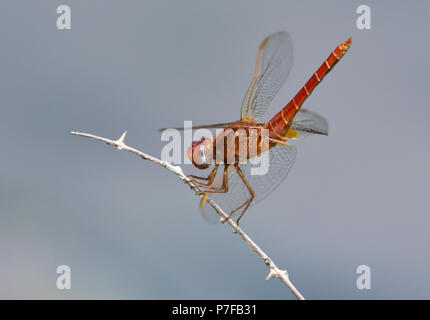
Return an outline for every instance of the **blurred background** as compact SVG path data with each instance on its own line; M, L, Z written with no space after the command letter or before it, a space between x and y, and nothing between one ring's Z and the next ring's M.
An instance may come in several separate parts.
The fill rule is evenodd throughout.
M299 154L289 176L270 196L248 211L240 226L272 257L279 267L288 269L291 280L307 299L430 299L429 210L429 110L427 89L429 73L429 46L425 38L430 16L429 1L243 1L8 1L0 2L0 298L75 299L291 299L295 298L279 280L266 281L267 267L226 225L211 226L199 217L198 198L169 171L105 144L68 135L72 129L116 139L128 129L127 143L158 158L163 146L158 127L182 126L185 119L197 124L237 121L241 103L252 77L258 44L270 33L286 29L293 37L295 57L292 72L268 110L266 120L282 109L338 44L352 36L352 49L311 95L304 106L325 116L330 124L329 137L314 136L295 143ZM56 268L64 263L72 268L72 290L58 290ZM356 268L363 264L371 267L371 290L356 289ZM56 30L57 6L70 5L72 30ZM357 9L362 3L371 6L371 30L356 29Z

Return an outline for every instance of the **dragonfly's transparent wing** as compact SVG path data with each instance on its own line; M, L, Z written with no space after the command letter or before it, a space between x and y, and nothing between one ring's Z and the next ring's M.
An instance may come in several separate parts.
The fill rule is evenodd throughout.
M241 164L240 167L246 179L255 193L255 197L251 204L251 207L262 200L277 188L287 175L293 164L296 156L296 148L293 146L285 146L277 145L265 152L268 156L267 162L263 159L267 156L265 154L253 159L252 164L249 160L247 164ZM209 193L209 198L213 199L224 211L228 214L246 202L251 196L250 192L233 166L229 167L228 181L229 189L227 193L223 193L217 194ZM208 221L214 221L219 218L216 214L211 206L205 205L203 208L203 214ZM219 185L223 182L220 174L213 185ZM243 210L239 210L234 214L233 218L238 218ZM266 172L263 175L255 174L256 167L260 173Z
M296 115L293 120L290 130L287 135L289 139L296 139L305 137L312 134L328 135L328 124L326 119L320 115L312 111L305 109L301 109Z
M180 131L184 130L188 130L207 129L226 128L230 127L236 124L237 122L236 120L235 122L223 123L212 124L206 125L201 125L189 127L185 127L167 128L161 128L157 130L162 131L163 131L171 129L176 130L180 130Z
M291 69L293 61L293 54L291 37L288 33L283 31L271 35L264 39L259 48L255 70L254 77L252 81L242 104L241 115L242 120L246 119L257 120L262 117L268 106L287 78Z

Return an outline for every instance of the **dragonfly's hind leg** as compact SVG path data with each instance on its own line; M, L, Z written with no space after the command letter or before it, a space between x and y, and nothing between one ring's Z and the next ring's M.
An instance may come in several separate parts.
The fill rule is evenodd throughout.
M224 223L230 219L233 214L239 210L244 207L244 208L236 223L239 225L239 222L242 217L252 202L255 197L255 193L241 170L238 165L234 166L238 174L245 185L249 191L251 195L251 197L240 206L231 212L227 218L222 222Z

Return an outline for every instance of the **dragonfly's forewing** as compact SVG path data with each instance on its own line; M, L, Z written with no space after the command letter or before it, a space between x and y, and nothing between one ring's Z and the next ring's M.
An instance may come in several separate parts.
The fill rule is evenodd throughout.
M184 130L188 130L207 129L228 128L234 125L237 122L231 122L227 123L221 123L205 125L199 125L190 127L186 127L166 128L160 128L159 131L170 130L180 130L180 131Z
M246 119L257 120L261 118L274 97L286 80L291 70L293 59L292 39L288 33L283 31L271 35L264 39L260 46L257 56L257 60L253 79L249 87L242 104L241 113L241 119Z

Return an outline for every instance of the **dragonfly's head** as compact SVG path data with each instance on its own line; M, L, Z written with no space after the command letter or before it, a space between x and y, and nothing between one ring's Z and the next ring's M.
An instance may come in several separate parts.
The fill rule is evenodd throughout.
M200 169L207 169L212 164L213 158L213 143L212 139L202 137L204 138L198 141L193 141L191 146L188 150L188 157L192 162L194 166Z

